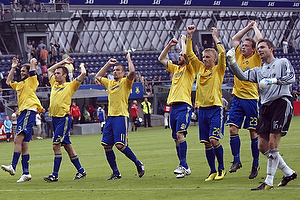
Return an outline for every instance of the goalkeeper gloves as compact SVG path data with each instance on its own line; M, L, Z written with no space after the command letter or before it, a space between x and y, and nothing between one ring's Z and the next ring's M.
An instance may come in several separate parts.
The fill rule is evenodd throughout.
M259 87L260 89L264 89L268 86L266 85L276 84L277 83L277 79L275 78L266 78L262 79L259 83Z
M233 48L231 48L227 53L226 55L229 63L231 65L236 62L235 55L235 49Z

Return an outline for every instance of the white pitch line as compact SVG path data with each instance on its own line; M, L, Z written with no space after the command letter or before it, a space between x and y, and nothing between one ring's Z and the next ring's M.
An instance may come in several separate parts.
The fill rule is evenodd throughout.
M10 189L0 189L0 193L1 191L6 192L17 192L15 191L22 192L39 192L44 191L42 192L49 191L51 192L56 191L143 191L148 190L146 191L161 190L214 190L217 188L213 187L200 187L198 188L135 188L131 189L125 188L120 189L110 188L100 188L80 189L73 188L59 189L18 189L14 190ZM251 188L237 188L233 187L231 188L218 188L218 190L249 190L249 192ZM281 189L288 190L300 190L300 188L288 188L284 187L286 188L276 188L273 190L283 190Z

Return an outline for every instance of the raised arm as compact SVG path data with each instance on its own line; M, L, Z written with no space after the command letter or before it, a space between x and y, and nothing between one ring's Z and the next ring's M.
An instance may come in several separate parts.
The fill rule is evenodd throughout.
M66 64L70 64L73 63L73 59L69 57L57 63L52 66L47 70L49 79L50 80L52 75L53 75L57 67L62 66Z
M13 79L14 74L16 67L17 69L18 62L16 58L14 57L12 60L12 64L11 69L7 77L6 83L8 86Z
M186 54L186 38L187 40L186 35L181 34L181 45L182 49L181 50L182 54Z
M258 28L258 24L255 22L253 26L253 30L254 30L257 41L259 41L263 39L263 37L261 33Z
M167 69L168 65L167 63L168 63L167 57L166 59L168 53L172 47L177 45L178 41L174 38L172 39L171 39L169 43L167 45L163 50L158 58L158 59Z
M194 33L196 29L195 25L189 25L187 29L187 36L186 49L186 53L189 59L193 62L192 60L197 60L199 62L198 58L197 57L193 51L192 43L192 39L193 33Z
M129 80L133 80L135 76L135 68L130 56L130 54L127 50L126 54L126 58L128 62L128 66L129 72L127 76L127 77Z
M37 60L34 58L33 57L30 61L30 67L29 71L36 71Z
M81 73L76 79L77 82L82 82L84 77L86 76L86 69L84 65L84 63L81 63L79 67L80 67Z
M252 26L256 23L253 21L251 23L246 26L246 27L241 30L235 35L233 36L232 41L232 47L234 47L236 49L237 46L239 46L241 40L246 33L254 27Z
M224 52L224 48L225 49L223 45L220 41L217 36L218 30L217 32L217 28L213 27L211 28L212 30L212 37L216 45L219 46L216 44L220 44L220 45L223 49ZM220 53L220 50L219 51Z
M101 77L103 77L105 74L108 68L112 65L116 64L117 62L117 60L113 58L110 58L108 62L103 66L95 76L95 79L99 81L100 81Z

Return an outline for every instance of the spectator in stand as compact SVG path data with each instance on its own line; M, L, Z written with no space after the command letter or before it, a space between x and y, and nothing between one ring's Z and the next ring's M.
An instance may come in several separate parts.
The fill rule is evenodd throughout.
M42 134L41 123L42 125L40 114L37 113L36 115L36 119L37 133L37 137L35 138L39 139L43 139Z
M168 52L169 58L172 62L173 63L177 62L176 61L175 54L173 49L171 49L169 53Z
M285 37L282 43L283 47L283 53L286 54L288 53L288 43L286 38Z
M8 115L7 115L4 121L4 124L6 136L6 141L9 142L10 142L10 140L12 129L12 122L10 120Z
M49 116L49 108L48 108L45 114L46 124L47 124L46 129L47 136L48 138L52 138L53 136L53 129L52 118L53 117Z
M14 138L15 138L17 130L17 118L19 115L19 110L17 106L16 108L15 106L14 111L11 116L12 126L12 133Z
M69 75L68 73L69 79L70 82L74 80L74 67L73 63L66 63L64 66L68 69ZM84 65L85 67L86 69L86 65Z
M54 47L53 43L50 43L50 48L49 55L50 65L53 65L56 60L57 62L57 50L55 46Z
M48 63L48 51L46 50L46 46L43 46L41 51L40 52L40 61L46 63Z
M86 75L83 79L82 84L85 85L89 84L89 73L86 69Z
M95 74L96 73L92 72L89 77L89 84L95 84Z
M42 71L41 64L39 61L38 64L36 66L36 72L39 83L41 83L42 76L43 72Z
M32 58L37 58L37 46L34 40L30 43L32 44L31 55Z
M9 92L10 90L10 86L8 86L6 82L7 80L7 76L5 73L4 76L1 80L2 93L2 97L7 100L9 99L9 94L10 96Z
M114 80L113 71L110 71L108 75L107 76L108 79L113 80Z
M65 50L64 52L63 50L62 60L63 60L70 57Z
M198 42L196 42L195 45L195 51L194 51L197 57L199 58L200 56L200 48L198 47L200 47Z
M57 59L58 60L56 61L61 60L60 57L60 45L56 39L55 42L54 46L56 49Z
M36 12L37 11L35 7L36 3L35 0L29 0L28 7L29 5L29 12Z
M43 76L41 82L42 87L45 87L50 88L49 78L48 77L48 73L43 73Z
M296 41L295 41L293 36L292 35L291 39L290 43L291 42L293 47L294 47L296 53L297 53L298 45Z
M47 134L46 133L46 120L45 115L46 111L44 107L41 113L40 112L41 124L42 122L41 127L41 135L42 139L44 134L44 138Z
M131 121L132 127L132 131L137 131L137 127L135 125L136 120L139 120L139 111L137 106L137 102L135 99L133 102L133 106L132 104L131 109L132 123Z
M203 50L207 48L209 48L209 46L207 40L204 40L203 45Z
M99 107L99 112L97 116L98 116L98 119L100 124L101 130L101 135L103 132L104 126L106 117L105 116L105 109L104 111L105 107L103 104Z
M48 66L47 63L41 62L43 63L38 63L38 65L42 65L41 69L42 67L42 73L47 73Z
M33 48L30 40L29 42L28 40L25 50L27 57L27 62L29 62L31 60L32 56L31 57L32 48Z
M179 60L179 53L180 55L179 49L176 48L174 53L176 62L175 64L177 64Z
M38 60L42 58L39 57L40 55L41 50L42 52L43 46L46 48L46 46L43 42L43 40L40 40L39 45L38 43L37 50Z
M165 129L170 128L170 112L172 107L170 106L172 105L167 104L165 105L164 106L164 123Z
M144 98L144 100L141 104L142 112L143 110L144 120L144 126L146 129L148 123L148 127L152 127L151 122L151 114L152 110L151 108L151 104L148 100L148 98Z
M141 77L140 71L137 71L135 78L135 82L141 82L142 76Z
M72 105L70 109L70 115L72 120L71 127L73 130L73 125L75 124L79 124L81 119L81 113L79 107L77 106L75 100L74 102L73 100Z
M218 50L215 44L215 42L212 42L212 47L211 48L215 49L218 54Z
M289 54L290 53L294 53L295 52L295 48L293 47L292 42L289 42L288 49Z

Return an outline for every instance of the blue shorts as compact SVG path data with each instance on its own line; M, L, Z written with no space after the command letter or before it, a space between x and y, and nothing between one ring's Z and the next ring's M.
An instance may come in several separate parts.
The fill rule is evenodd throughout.
M242 99L235 96L236 97L233 97L231 106L229 114L229 118L227 122L227 125L233 125L239 128L241 128L243 121L244 121L243 129L249 129L256 130L256 128L258 121L259 106L258 101L257 99Z
M127 136L129 122L129 118L124 116L108 116L106 120L103 132L103 135L101 143L103 145L112 146L115 144L119 143L125 146L129 145L128 144L128 134Z
M17 134L23 133L25 134L25 138L23 140L24 142L28 142L31 140L33 132L33 127L35 123L36 119L36 112L34 111L29 110L25 110L18 116L17 121Z
M53 144L57 144L61 143L62 145L67 144L71 144L69 137L69 133L71 126L71 119L70 115L66 115L63 117L52 117L52 121L54 130Z
M212 106L210 107L201 107L200 106L198 115L199 131L199 138L201 143L208 143L210 142L209 138L214 138L218 140L223 138L224 129L223 112L223 108L220 106Z
M170 114L170 124L172 131L172 137L173 139L177 139L177 132L186 132L187 129L190 123L192 111L192 107L189 104L185 103L181 103L179 104L173 104L172 107Z

